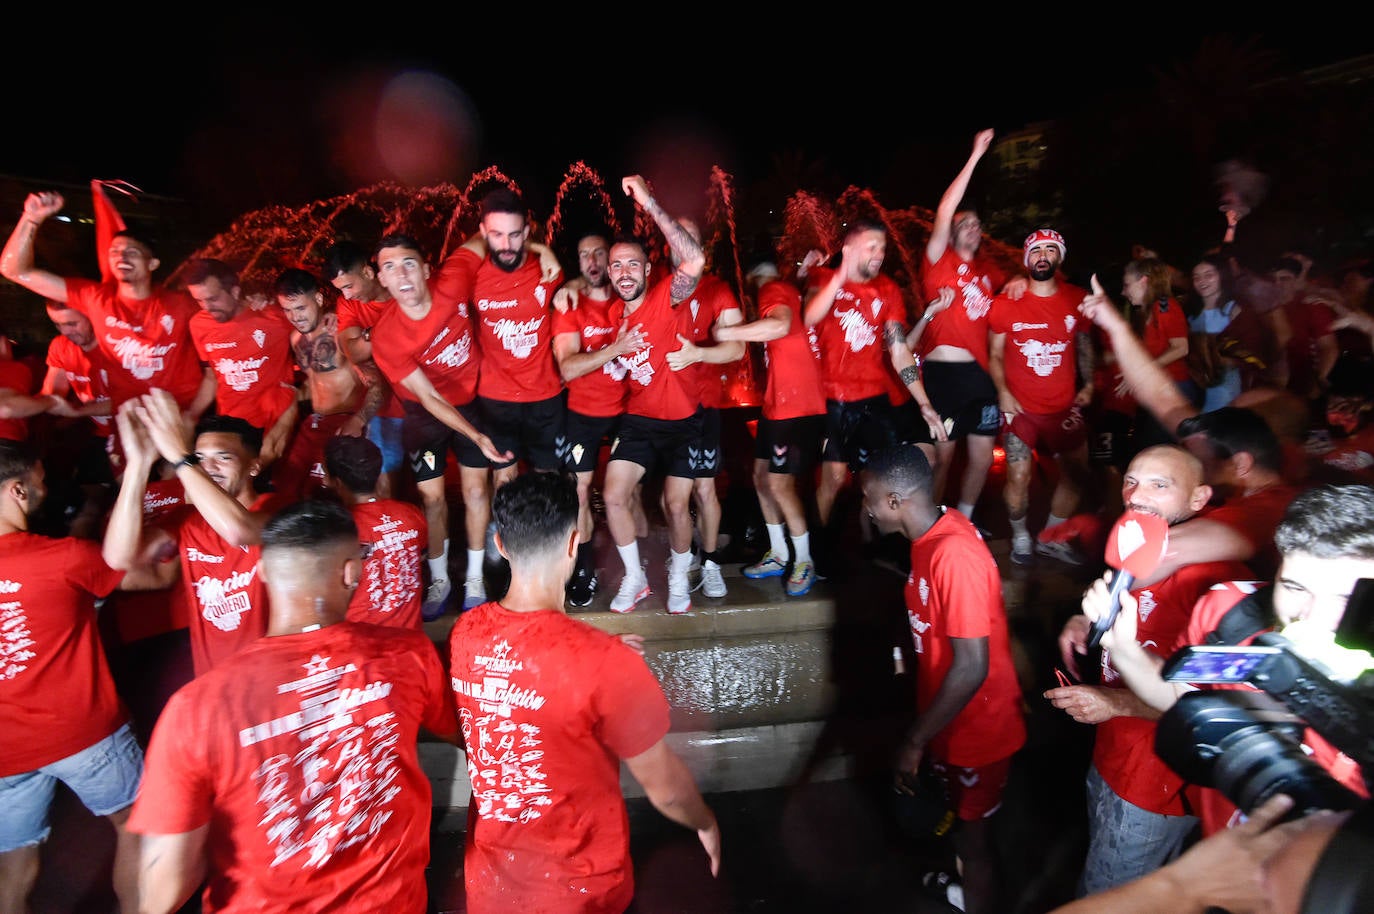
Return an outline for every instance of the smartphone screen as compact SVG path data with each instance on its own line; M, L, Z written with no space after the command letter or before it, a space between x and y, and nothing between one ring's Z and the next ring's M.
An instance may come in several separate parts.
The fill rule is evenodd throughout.
M1162 671L1164 680L1197 683L1239 683L1247 681L1273 656L1281 652L1280 648L1261 646L1242 647L1238 646L1205 645L1183 648L1168 659Z

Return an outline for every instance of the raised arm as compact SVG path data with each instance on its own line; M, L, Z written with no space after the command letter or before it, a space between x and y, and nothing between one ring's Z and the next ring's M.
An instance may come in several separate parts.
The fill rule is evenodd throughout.
M52 272L37 268L34 261L34 242L40 225L63 208L65 199L58 192L47 191L28 194L25 200L22 214L0 255L0 275L13 282L45 298L64 303L68 301L65 279Z
M977 164L990 147L994 136L994 131L989 128L976 134L969 158L945 191L938 203L925 253L927 262L933 264L940 260L947 249L950 241L953 219L965 194L972 175Z
M667 214L650 193L643 176L633 175L622 178L622 190L635 200L636 204L648 214L663 233L672 253L673 260L677 263L671 286L671 299L674 304L687 300L699 281L705 267L705 254L697 240L675 220Z

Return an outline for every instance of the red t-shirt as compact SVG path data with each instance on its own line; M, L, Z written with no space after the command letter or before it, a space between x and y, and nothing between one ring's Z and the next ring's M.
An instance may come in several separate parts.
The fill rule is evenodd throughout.
M620 760L640 754L658 743L669 730L669 706L657 679L644 660L617 637L558 611L512 612L493 602L464 613L450 634L450 669L472 787L464 862L468 914L504 914L515 911L622 912L631 902L634 890L627 814L620 786Z
M1143 331L1142 340L1151 357L1157 357L1167 350L1173 338L1188 338L1189 330L1186 316L1177 301L1171 297L1166 300L1152 304ZM1177 382L1187 380L1189 376L1186 358L1180 358L1163 367L1171 378Z
M1174 651L1187 646L1207 643L1207 635L1216 630L1226 612L1241 600L1268 585L1266 581L1231 581L1217 584L1198 599L1187 627L1173 647ZM1362 772L1355 761L1338 750L1315 731L1309 728L1304 733L1304 745L1312 751L1312 758L1341 783L1362 797L1368 796ZM1188 797L1201 821L1202 833L1206 836L1240 821L1237 807L1218 789L1189 784L1186 789ZM1243 683L1238 685L1220 684L1199 684L1203 689L1237 689L1250 690L1255 687ZM1254 634L1239 643L1247 645L1253 641Z
M1280 560L1274 540L1274 534L1293 498L1300 492L1302 488L1283 484L1276 484L1247 495L1237 495L1226 500L1223 504L1206 509L1200 516L1225 524L1247 539L1254 546L1255 554L1245 563L1258 580L1272 580L1277 572Z
M1153 750L1157 721L1119 715L1096 725L1093 763L1101 777L1119 797L1147 811L1167 815L1183 815L1189 813L1183 799L1183 781ZM1139 602L1137 639L1145 649L1162 658L1168 657L1176 640L1187 625L1197 599L1215 583L1248 576L1249 570L1239 562L1212 562L1184 566L1161 582L1130 592ZM1101 684L1108 688L1127 688L1111 663L1110 650L1103 650Z
M869 283L846 283L841 286L828 313L814 327L818 339L825 398L836 401L852 402L882 395L892 395L896 382L883 338L884 327L890 320L905 325L905 306L900 289L890 277L881 274ZM827 283L834 270L816 267L807 277L810 287L819 288Z
M49 343L46 362L49 367L64 372L71 391L82 404L110 400L109 381L109 365L98 346L93 346L89 352L83 350L66 337L58 335ZM108 437L114 429L113 416L93 416L94 431L101 437Z
M1317 341L1321 338L1335 333L1331 326L1336 316L1330 306L1319 300L1305 296L1284 305L1283 310L1291 331L1285 354L1290 376L1288 388L1306 396L1307 391L1316 375L1317 355Z
M153 387L168 390L182 408L189 406L199 389L203 371L189 332L189 321L200 309L186 293L164 289L155 291L147 300L129 303L118 297L115 282L104 284L77 278L66 278L67 305L87 316L96 332L98 344L116 370L111 372L110 389L116 408L126 400L146 393Z
M0 389L10 390L23 395L31 395L34 391L32 372L27 364L14 359L0 360ZM28 437L28 421L24 418L0 418L0 438L24 442Z
M568 393L567 408L582 415L598 417L616 416L623 412L628 392L625 366L616 358L603 365L599 371L589 372L566 383ZM601 300L579 295L577 307L553 314L555 337L565 334L575 334L579 342L579 352L595 352L614 342L619 332L619 324L611 321L610 310L619 300L613 297Z
M295 363L289 342L293 329L279 308L273 307L258 311L245 307L231 320L221 323L203 309L190 320L190 332L200 359L212 368L216 378L216 406L219 414L241 418L263 431L270 429L295 400L294 377Z
M456 727L439 654L424 633L343 622L313 632L261 638L218 668L190 682L171 697L155 727L146 758L145 774L127 826L136 834L179 834L209 825L204 910L222 912L390 911L424 914L432 798L430 782L418 763L417 743L420 727L450 739Z
M790 325L786 336L765 343L765 364L767 376L762 415L771 421L826 414L826 406L821 384L821 368L817 341L811 329L805 327L799 290L789 282L774 279L758 289L758 312L760 318L768 317L781 307L791 309Z
M483 398L516 402L534 402L558 396L564 386L552 351L553 327L551 300L558 283L544 283L538 258L527 254L524 263L513 272L505 272L487 259L477 269L473 286L474 321L482 354L482 367L478 383L478 392Z
M616 327L627 320L630 327L640 326L645 341L638 350L617 358L626 370L628 390L625 411L630 414L664 420L675 420L693 416L699 405L699 388L695 374L691 371L675 372L667 364L666 355L682 347L677 335L689 336L690 328L690 311L684 306L673 307L671 300L671 276L650 286L639 306L633 313L627 313L622 299L611 304L609 315Z
M417 505L393 499L378 499L351 506L351 511L359 530L361 544L369 548L363 564L362 578L349 606L348 617L351 621L418 629L422 628L422 569L427 550L428 526L423 512Z
M1026 729L1022 711L1022 695L1012 658L1000 577L995 560L969 520L957 510L947 508L931 528L911 544L911 571L903 591L916 654L916 690L918 713L928 709L949 672L954 659L951 638L988 639L988 670L985 680L966 705L928 745L930 756L960 767L980 767L1009 757L1025 744Z
M978 255L971 261L963 260L951 245L934 264L922 258L922 295L927 303L937 298L940 287L949 287L955 290L955 298L950 307L933 317L922 334L919 344L919 353L923 358L940 345L948 345L968 350L985 370L988 364L987 317L994 297L1005 282L1004 274L996 265Z
M190 612L186 588L179 583L164 590L118 591L109 597L102 612L113 612L116 627L121 643L126 644L145 638L188 627ZM143 522L146 529L156 526L175 532L186 516L195 511L185 500L184 486L174 477L148 483L143 500ZM162 561L177 561L177 551L170 549Z
M1071 408L1078 386L1076 376L1077 332L1087 332L1077 308L1086 295L1085 290L1061 281L1051 296L1039 296L1029 291L1018 301L1001 294L995 298L989 316L989 332L995 334L1005 334L1003 361L1006 387L1027 413L1052 414Z
M392 306L394 300L374 301L368 302L351 300L340 297L336 304L337 335L349 327L359 327L366 331L374 328L380 315ZM399 400L390 384L383 378L383 383L387 383L387 391L382 405L379 409L377 415L392 418L402 417L404 413Z
M686 336L700 348L708 348L717 345L712 332L714 326L724 312L731 310L740 311L740 302L728 284L714 274L703 274L692 295L685 304L690 313L691 332ZM721 380L722 365L702 362L692 366L696 373L700 392L701 405L711 408L721 408L727 405L724 385Z
M182 579L189 603L191 646L195 675L202 675L263 635L267 629L267 588L258 575L256 566L262 552L259 545L234 547L227 544L197 509L186 513L177 533ZM282 499L271 492L258 496L251 509L255 513L270 513L281 506Z
M79 538L51 538L22 531L0 536L0 711L0 777L29 772L69 756L109 736L129 719L116 692L98 632L94 600L115 591L124 575L104 564L99 543Z
M422 371L442 397L453 406L463 406L473 401L477 390L480 356L476 348L467 303L435 296L428 313L419 320L410 319L399 306L390 308L380 316L372 334L373 359L397 396L404 400L418 403L418 398L401 383L418 368Z

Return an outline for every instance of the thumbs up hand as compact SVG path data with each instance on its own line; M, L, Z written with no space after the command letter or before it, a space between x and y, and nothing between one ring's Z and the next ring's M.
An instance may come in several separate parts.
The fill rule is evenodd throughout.
M1091 277L1091 293L1084 298L1078 308L1082 315L1109 332L1122 326L1126 326L1124 317L1104 289L1095 273Z

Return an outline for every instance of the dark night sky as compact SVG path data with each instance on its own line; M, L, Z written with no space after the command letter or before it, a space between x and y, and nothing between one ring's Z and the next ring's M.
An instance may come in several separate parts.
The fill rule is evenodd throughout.
M789 157L820 166L863 188L897 187L911 199L885 199L887 206L933 205L980 127L1010 131L1027 123L1110 106L1115 93L1147 89L1154 71L1196 54L1206 31L1224 35L1223 41L1272 53L1279 71L1346 59L1371 49L1361 30L1332 27L1226 31L1156 6L1112 24L1067 20L1072 14L1025 6L1004 28L893 20L888 13L776 27L764 32L699 13L686 29L648 23L646 7L624 17L598 11L599 23L574 22L575 15L508 8L431 25L417 5L345 22L343 12L315 8L301 24L216 19L218 9L193 32L130 37L155 12L53 34L17 28L7 40L12 94L0 173L74 184L100 178L128 180L149 193L189 200L211 226L225 226L237 215L275 202L295 206L388 179L419 186L448 181L463 187L471 174L493 164L521 184L537 216L546 214L563 175L580 158L609 180L635 170L660 187L682 181L685 193L703 192L711 165L719 165L743 183L768 174ZM386 146L378 135L407 138ZM1097 32L1090 41L1067 32Z

